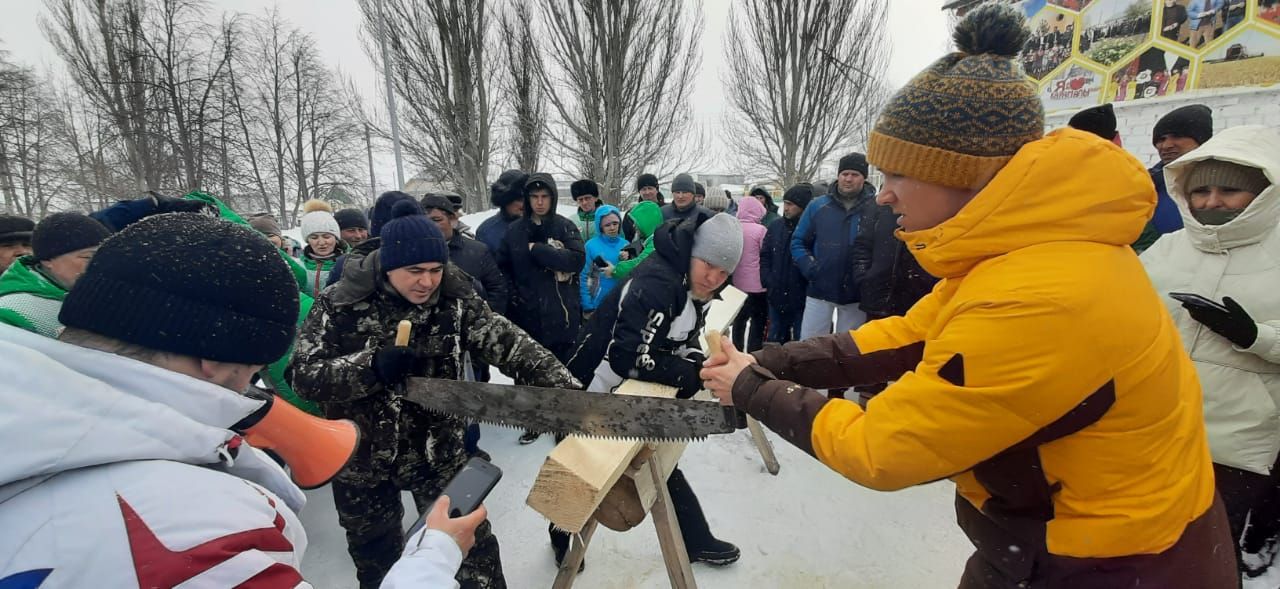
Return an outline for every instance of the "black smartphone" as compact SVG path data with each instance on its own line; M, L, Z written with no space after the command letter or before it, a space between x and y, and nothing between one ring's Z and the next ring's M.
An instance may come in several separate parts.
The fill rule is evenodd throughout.
M449 517L454 518L470 514L480 506L502 477L502 469L480 457L472 457L444 488L442 494L450 498ZM433 509L430 505L424 514L406 534L406 538L413 536L425 525L425 516Z
M609 266L609 263L602 258L598 257L593 260L593 265L599 268L604 268Z
M1170 292L1168 296L1184 304L1217 310L1224 313L1231 312L1222 304L1197 294L1177 292Z

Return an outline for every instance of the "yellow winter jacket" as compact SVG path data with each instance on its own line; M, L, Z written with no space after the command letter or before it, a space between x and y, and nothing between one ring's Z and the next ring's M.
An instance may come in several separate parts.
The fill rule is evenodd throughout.
M1072 557L1105 557L1161 553L1177 542L1190 522L1205 514L1214 500L1214 483L1202 415L1200 385L1170 317L1130 245L1153 213L1156 197L1150 177L1138 161L1118 147L1083 132L1062 129L1028 145L955 217L930 230L900 234L923 268L943 280L905 316L872 322L851 333L859 354L867 356L923 345L918 364L862 409L853 402L832 399L815 417L810 437L816 457L857 483L887 491L948 477L957 483L961 524L982 550L992 528L1038 543L1051 554Z

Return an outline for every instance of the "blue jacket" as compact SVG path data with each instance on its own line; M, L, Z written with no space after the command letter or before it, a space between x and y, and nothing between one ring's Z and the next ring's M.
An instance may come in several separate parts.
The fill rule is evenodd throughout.
M1183 228L1183 222L1181 214L1176 205L1169 195L1166 187L1163 162L1149 169L1157 194L1157 205L1151 221L1157 232L1161 235L1174 232Z
M779 218L768 225L767 232L762 245L760 256L762 285L767 289L769 305L783 315L792 316L803 312L804 308L808 282L793 262L791 250L791 240L798 221L784 218Z
M791 250L795 265L809 282L806 296L841 305L860 302L860 285L854 269L853 248L863 210L867 202L874 198L875 188L866 183L855 207L847 210L831 195L820 196L807 206L792 237Z
M600 303L620 281L605 276L599 267L593 264L595 259L601 258L615 267L619 261L619 253L629 244L622 236L606 237L601 225L604 217L608 215L615 215L621 222L622 216L618 208L607 205L597 208L593 222L595 236L586 243L586 260L580 275L580 288L583 311L594 311Z

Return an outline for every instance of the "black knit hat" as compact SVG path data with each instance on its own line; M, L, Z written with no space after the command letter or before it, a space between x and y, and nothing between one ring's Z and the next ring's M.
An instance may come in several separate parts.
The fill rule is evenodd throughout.
M63 303L58 320L65 325L155 350L221 362L248 364L268 364L282 358L294 341L299 310L298 286L289 267L270 243L248 227L198 214L183 213L152 216L133 224L104 242Z
M706 196L706 191L705 187L702 183L696 182L694 184L694 194L699 195Z
M30 242L35 223L27 218L15 215L0 215L0 244L4 244L18 242Z
M65 212L48 216L35 226L31 238L32 251L36 260L45 261L75 251L96 246L102 243L110 234L106 227L92 218L79 213Z
M1153 145L1166 135L1171 135L1191 138L1201 145L1213 137L1213 125L1212 110L1207 106L1199 104L1182 107L1174 110L1162 117L1155 125L1153 129Z
M869 172L869 166L865 155L857 152L844 155L839 161L838 173L847 170L852 170L861 174L864 178L868 176Z
M637 178L636 189L638 191L646 187L650 187L659 188L659 181L656 175L648 173L643 173Z
M1109 141L1117 135L1117 120L1112 103L1105 104L1084 109L1072 116L1068 123L1069 127L1092 133Z
M334 213L334 217L338 224L340 229L359 228L370 229L370 222L362 210L354 208L347 208Z
M414 198L408 194L400 191L388 191L380 195L376 201L370 216L370 237L379 237L382 226L392 218L392 210L395 204L401 201L414 201Z
M683 173L677 175L673 180L671 186L671 192L686 192L693 193L696 188L695 183L691 175Z
M571 195L575 201L582 196L590 195L599 198L599 188L597 183L588 179L583 179L573 182L570 187Z
M450 201L454 208L455 213L456 212L461 210L463 206L463 198L461 195L454 193L449 193L444 196Z
M393 219L384 226L381 236L379 270L386 272L411 265L433 262L448 263L448 247L438 226L427 217L423 215L414 203L398 203L393 210ZM435 197L447 203L447 197Z
M526 180L528 176L523 171L512 169L503 172L490 187L491 193L490 201L495 207L502 209L514 202L523 200Z
M808 183L801 183L791 187L784 193L783 202L790 202L803 210L812 200L814 196L814 187Z

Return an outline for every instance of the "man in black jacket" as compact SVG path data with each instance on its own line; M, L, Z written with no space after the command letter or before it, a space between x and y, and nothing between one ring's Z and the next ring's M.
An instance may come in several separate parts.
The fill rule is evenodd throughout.
M788 189L783 198L783 216L768 225L767 232L762 245L760 257L762 282L768 293L769 311L769 328L767 342L784 343L800 339L808 282L794 264L790 246L792 237L801 215L815 195L813 185L802 183Z
M563 362L573 353L581 320L579 274L585 262L585 246L577 228L571 220L556 214L557 191L554 179L547 173L530 174L525 186L523 217L510 225L503 240L502 269L513 281L512 301L509 306L509 318ZM527 432L520 441L523 445L537 440L536 433Z
M707 305L723 287L740 260L743 244L740 221L726 214L700 214L685 220L665 222L654 234L654 253L634 271L629 280L606 297L589 321L586 338L567 366L590 391L609 393L626 378L635 379L676 387L680 398L689 398L703 388L699 374L705 357L697 340L704 327ZM690 561L722 566L736 561L740 554L738 548L713 536L697 498L679 468L674 469L667 482ZM552 544L559 562L568 546L568 536L552 531Z
M683 220L699 214L703 214L709 216L710 212L696 202L697 185L689 174L678 174L671 184L673 201L661 207L664 222L674 219Z
M505 316L509 299L508 282L489 249L486 245L457 231L455 226L458 216L452 202L445 196L430 193L420 201L425 213L440 229L448 245L451 263L457 266L479 283L478 292L494 312Z

